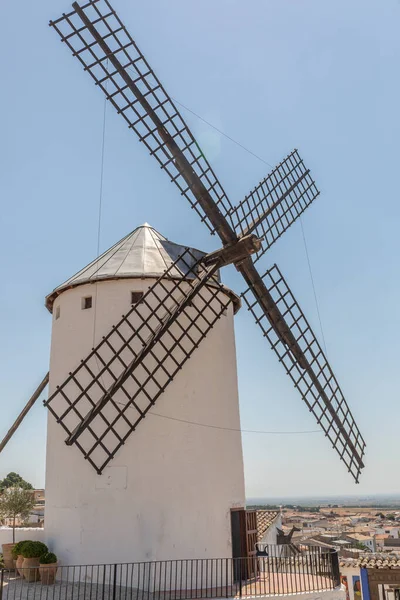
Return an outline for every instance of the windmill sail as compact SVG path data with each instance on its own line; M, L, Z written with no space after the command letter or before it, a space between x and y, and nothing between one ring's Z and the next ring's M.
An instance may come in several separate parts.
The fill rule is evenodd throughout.
M205 269L190 249L186 249L169 268L131 309L54 392L45 403L67 433L67 444L75 443L99 474L135 429L196 349L231 304L231 299L216 278L217 264Z
M73 11L50 23L80 62L119 113L174 182L213 233L219 214L229 214L232 206L212 169L178 110L119 18L107 0L93 0L80 7L77 2L73 3ZM197 191L211 199L207 211L215 207L215 218L210 220L208 212L205 212L203 202L199 201Z
M262 276L267 288L274 299L284 321L293 334L303 354L303 368L288 345L283 342L269 322L257 301L252 296L250 288L242 295L248 307L266 337L310 410L357 483L361 470L364 466L363 457L365 450L365 443L357 426L337 381L325 356L301 309L292 294L276 264Z
M263 247L254 260L258 260L271 246L295 221L301 214L315 199L319 193L309 171L305 166L297 151L295 149L237 206L232 210L230 215L233 220L235 229L239 236L254 233L263 240Z

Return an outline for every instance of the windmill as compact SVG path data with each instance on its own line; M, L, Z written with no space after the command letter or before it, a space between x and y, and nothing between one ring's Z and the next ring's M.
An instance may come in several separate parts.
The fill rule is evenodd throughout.
M119 278L113 261L127 251L126 244L142 237L151 239L165 264L141 275L152 284L132 291L130 309L83 355L67 373L61 376L62 368L51 386L52 362L50 368L50 394L45 403L68 447L72 446L81 453L97 475L104 474L129 440L140 433L143 421L156 404L183 377L188 359L199 355L206 339L228 313L234 315L240 304L239 298L221 284L219 272L225 265L233 264L244 279L246 288L241 297L306 404L350 473L357 483L364 464L365 443L330 366L310 326L277 265L259 274L259 260L315 199L319 193L310 172L295 149L236 206L232 205L211 167L172 100L107 0L92 0L84 4L72 3L73 10L50 24L110 102L187 200L213 235L220 236L221 249L207 254L173 244L147 225L136 230L47 297L46 304L54 316L53 332L60 315L56 299L71 297L76 287L104 280L113 281ZM34 395L0 446L1 451L40 392ZM92 308L93 296L82 297L82 309ZM54 434L49 433L48 456ZM117 484L113 473L111 485ZM47 383L47 375L40 388Z

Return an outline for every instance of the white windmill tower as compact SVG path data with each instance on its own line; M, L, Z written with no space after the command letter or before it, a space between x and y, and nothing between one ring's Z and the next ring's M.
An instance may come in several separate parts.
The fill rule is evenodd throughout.
M50 413L48 423L46 478L46 540L66 564L98 564L112 562L162 560L175 558L229 556L231 552L230 509L245 505L233 317L241 302L234 293L213 281L210 288L199 291L187 311L193 320L186 333L196 342L208 334L191 358L157 401L156 415L146 395L137 396L126 411L129 427L123 417L110 426L117 413L112 406L92 422L93 435L87 432L78 438L79 448L65 445L65 432ZM117 359L113 363L111 348L120 350L122 334L127 339L142 327L140 337L145 340L158 324L155 315L160 314L160 299L169 292L173 295L169 301L162 300L162 310L175 308L173 298L178 299L182 289L190 288L190 269L203 254L173 244L145 223L47 296L46 305L53 314L49 388L55 399L48 406L71 431L80 421L63 395L70 393L75 381L81 383L100 373L97 388L111 384L110 372L118 372ZM116 405L122 410L137 390L137 382L131 377L116 398ZM164 385L170 375L161 368L144 389L154 397L158 385ZM99 349L57 395L57 389L94 346ZM132 351L143 347L137 335L128 349L119 353L119 358L128 362L132 359ZM115 452L121 438L131 430L130 424L141 420L140 425L118 450L113 461L109 462L109 453ZM192 348L187 338L180 341L185 351L174 348L171 356L181 361ZM215 424L236 429L223 435L219 430L190 423ZM124 325L103 341L123 314L127 315ZM164 368L174 370L176 366L172 359L164 358ZM177 323L170 333L179 339L183 334ZM88 401L86 396L75 406L80 412ZM82 460L80 449L86 449L88 461ZM150 370L155 359L143 362ZM143 382L148 374L144 372L137 377ZM141 419L140 412L148 409L147 417ZM92 389L87 392L94 397L98 390ZM182 258L178 267L174 261L183 254ZM111 359L110 369L103 367ZM173 345L169 334L168 347ZM220 295L211 301L216 292Z
M291 153L234 208L178 110L107 0L89 0L51 23L64 42L179 189L211 231L219 236L223 248L208 254L172 244L147 225L136 230L56 290L46 300L54 316L51 356L48 435L45 526L49 540L66 562L120 561L221 556L246 556L255 549L246 547L246 519L228 516L231 508L245 504L240 436L233 328L233 316L239 305L237 296L219 283L219 268L233 263L247 284L243 299L309 409L357 483L363 466L365 444L337 381L318 342L278 267L274 266L260 275L255 264L320 193L296 149ZM0 445L0 453L47 383L47 375ZM212 426L235 429L216 436Z

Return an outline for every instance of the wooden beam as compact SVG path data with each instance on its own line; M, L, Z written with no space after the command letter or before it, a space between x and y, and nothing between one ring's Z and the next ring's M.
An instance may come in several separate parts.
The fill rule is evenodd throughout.
M4 438L0 444L0 454L6 445L10 440L20 425L43 391L46 387L49 381L49 373L47 373L31 397L24 408L19 415L12 426L9 430Z
M219 262L220 267L233 263L237 264L248 257L261 249L261 242L256 235L250 235L241 238L236 242L228 245L223 248L208 254L204 257L202 262L207 265Z
M217 206L208 191L184 154L168 130L127 71L118 59L115 52L113 52L78 3L74 2L72 6L94 39L147 114L153 122L161 139L171 154L176 167L184 179L225 245L236 242L238 238Z

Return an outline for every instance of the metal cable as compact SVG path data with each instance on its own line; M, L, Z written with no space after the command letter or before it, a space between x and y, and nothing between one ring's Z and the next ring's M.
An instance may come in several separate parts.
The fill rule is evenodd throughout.
M198 426L220 430L230 431L244 433L249 433L277 435L289 435L308 434L323 433L319 430L299 431L273 431L251 430L236 428L225 427L208 424L201 423L172 417L153 412L150 412L147 414L179 422Z
M100 171L100 184L99 193L98 216L97 239L97 243L96 256L98 261L100 253L101 224L102 218L103 194L104 172L105 146L106 121L107 111L107 97L105 97L104 102L102 132L101 162ZM95 344L95 339L97 319L97 309L98 287L98 280L97 278L95 283L93 329L92 347L94 348ZM100 366L95 355L97 365L100 372ZM108 67L108 58L107 60L107 69Z
M302 234L306 256L310 275L316 307L321 332L322 340L326 356L328 358L327 348L326 343L322 322L317 296L311 264L306 239L305 232L303 224L301 214L299 218L301 226Z
M275 168L271 164L234 139L215 126L205 119L174 98L172 98L173 101L205 123L214 129L222 135L241 148L251 155L272 168Z

